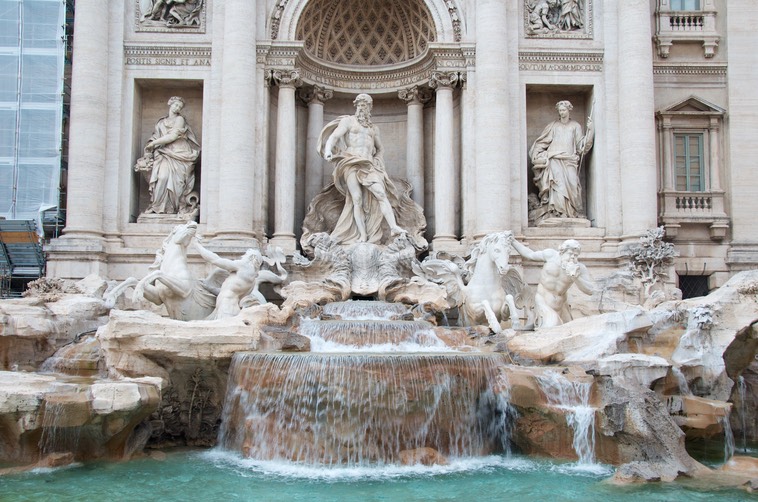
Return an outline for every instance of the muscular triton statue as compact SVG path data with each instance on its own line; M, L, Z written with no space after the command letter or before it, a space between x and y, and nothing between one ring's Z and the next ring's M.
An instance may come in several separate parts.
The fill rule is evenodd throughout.
M392 237L406 232L398 225L391 201L399 198L397 189L386 173L382 155L383 149L378 128L370 120L373 99L368 94L359 94L354 101L356 112L354 116L343 116L329 123L323 130L319 139L319 152L323 158L335 163L333 178L335 186L345 198L343 210L331 235L340 244L351 244L355 242L365 242L380 243L382 236L382 224L386 222Z
M586 267L577 261L581 248L578 241L571 239L564 241L558 249L547 249L540 251L534 251L512 238L511 244L516 251L524 257L531 260L544 262L535 296L536 327L546 328L560 325L569 318L566 302L568 289L574 284L583 292L589 295L593 294L594 288L593 282Z

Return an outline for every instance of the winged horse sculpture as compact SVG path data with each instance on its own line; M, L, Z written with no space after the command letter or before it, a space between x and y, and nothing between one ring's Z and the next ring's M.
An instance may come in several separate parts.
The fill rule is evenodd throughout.
M514 329L521 326L515 303L515 299L522 299L525 284L519 272L508 263L511 249L510 243L514 236L510 231L489 234L472 248L469 259L460 265L453 261L434 258L426 259L415 272L428 280L444 286L451 306L458 307L460 324L467 326L487 324L494 333L502 332L500 322L511 319Z

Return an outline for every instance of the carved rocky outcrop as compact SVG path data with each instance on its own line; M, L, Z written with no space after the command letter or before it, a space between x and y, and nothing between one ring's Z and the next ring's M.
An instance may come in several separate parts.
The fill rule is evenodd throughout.
M66 454L70 459L79 461L100 458L123 459L142 449L149 436L149 428L143 422L157 407L160 401L160 380L151 378L119 381L70 379L61 376L16 372L0 372L0 438L0 458L7 462L22 463L35 462L43 456L55 453Z
M163 318L143 311L134 312L112 311L109 322L98 333L104 359L104 365L113 378L150 376L160 378L164 387L160 408L151 416L153 443L177 442L199 445L215 445L226 387L228 371L232 356L235 352L257 350L261 336L261 325L266 324L270 326L283 325L289 317L272 304L245 309L236 317L222 320L186 322Z

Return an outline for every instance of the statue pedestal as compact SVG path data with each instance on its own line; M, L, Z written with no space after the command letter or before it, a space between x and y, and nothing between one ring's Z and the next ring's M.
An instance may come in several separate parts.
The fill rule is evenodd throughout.
M191 215L169 214L141 213L137 219L137 223L164 224L178 225L186 223L191 220L196 220Z
M592 226L590 220L583 218L563 218L553 217L551 218L545 218L537 224L537 227L542 228L568 227L581 228L588 228Z

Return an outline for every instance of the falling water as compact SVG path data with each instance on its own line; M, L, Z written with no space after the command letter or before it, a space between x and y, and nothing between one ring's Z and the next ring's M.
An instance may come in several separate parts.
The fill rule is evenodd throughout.
M746 385L744 377L741 375L737 378L738 384L738 391L740 403L739 413L740 417L741 430L742 442L742 447L743 453L747 453L746 428L746 408L745 404L746 394Z
M98 363L100 359L100 345L98 340L94 334L83 338L73 343L66 345L60 349L52 356L45 360L40 367L40 372L50 372L84 376L93 376L98 374Z
M509 416L513 416L507 401L507 384L500 371L503 361L500 355L439 355L399 354L373 355L236 353L233 359L219 442L225 448L240 451L247 457L264 460L287 460L312 464L358 466L397 463L401 451L429 446L450 457L478 456L507 450Z
M683 396L692 394L687 382L687 379L678 367L672 366L671 369L674 376L677 380L679 394Z
M60 452L76 452L80 449L79 445L82 433L82 424L80 420L83 415L80 411L84 395L76 392L70 393L61 392L46 396L44 406L42 420L42 432L38 444L39 449L42 455Z
M579 464L594 464L595 432L595 409L589 405L591 382L581 382L571 381L556 372L549 371L538 377L538 382L550 405L565 411L567 423L574 431L573 440L573 447L579 458Z
M719 418L719 421L723 428L724 432L724 462L726 463L731 459L735 452L735 447L733 431L732 431L729 418L729 413L727 415Z
M345 302L337 302L326 304L323 308L323 313L327 315L337 317L342 319L365 320L389 320L409 313L408 309L403 303L390 303L374 301L347 301Z
M311 351L318 352L400 351L411 352L426 351L433 350L438 352L446 350L447 346L437 337L430 324L424 321L364 320L354 320L302 320L299 333L311 339Z

